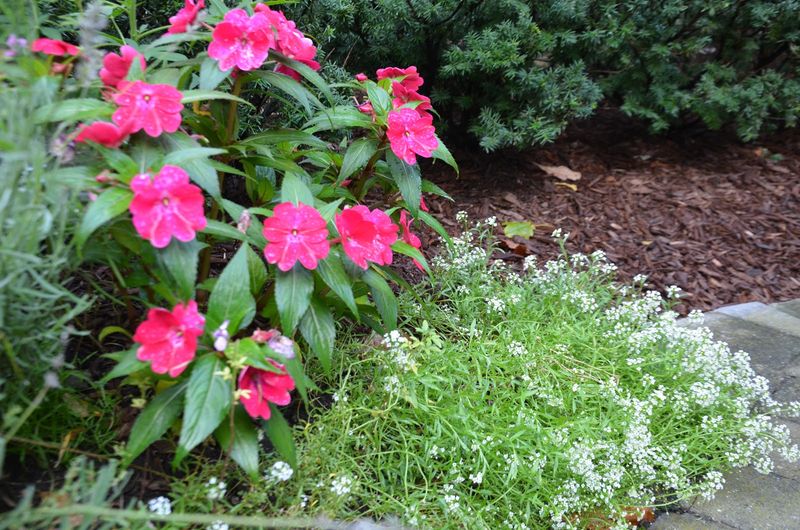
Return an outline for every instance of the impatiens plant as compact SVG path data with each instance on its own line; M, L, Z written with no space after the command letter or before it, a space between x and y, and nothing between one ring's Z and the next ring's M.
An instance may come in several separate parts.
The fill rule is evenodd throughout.
M283 13L263 4L226 9L221 2L190 1L160 29L131 28L131 35L147 37L137 41L104 34L108 47L89 86L66 66L99 52L48 39L37 39L30 51L8 58L34 78L59 85L63 100L38 110L33 119L53 126L74 152L68 162L70 178L84 182L88 200L75 240L85 261L112 271L117 292L111 297L127 307L133 342L131 349L107 355L118 363L104 379L137 386L148 401L132 427L123 460L127 465L174 426L179 432L175 464L210 437L252 476L258 473L257 421L262 423L273 445L289 463L295 458L287 424L279 409L315 388L313 377L332 376L331 359L338 319L356 320L382 333L397 327L398 308L390 282L408 285L388 267L399 253L410 257L423 271L428 269L419 238L409 230L415 218L447 237L442 227L426 210L422 192L446 196L437 186L422 180L416 157L435 158L456 167L451 155L434 133L430 101L416 91L424 81L415 67L378 70L376 82L362 76L338 89L352 91L352 104L336 104L330 87L317 72L316 47ZM265 100L306 117L302 128L282 127L280 113L261 116ZM263 125L257 134L240 125L244 116ZM310 358L321 370L306 370ZM104 333L126 331L111 325Z

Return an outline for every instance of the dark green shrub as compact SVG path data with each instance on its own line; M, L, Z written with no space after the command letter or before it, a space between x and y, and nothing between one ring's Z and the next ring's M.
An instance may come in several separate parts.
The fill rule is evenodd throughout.
M352 71L371 71L391 60L401 66L416 64L426 79L429 91L453 135L469 129L487 150L510 146L519 147L553 140L570 120L590 115L602 95L621 105L623 112L647 120L654 131L663 131L674 125L701 121L713 129L732 124L741 138L748 140L779 125L793 126L800 114L799 48L800 42L800 2L796 0L667 0L663 2L595 0L498 1L460 0L385 0L377 3L364 0L304 0L294 7L295 15L311 24L315 36L333 59Z

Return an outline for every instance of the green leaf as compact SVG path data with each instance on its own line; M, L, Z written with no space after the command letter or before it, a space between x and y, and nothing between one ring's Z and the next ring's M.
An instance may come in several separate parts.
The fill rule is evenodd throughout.
M275 287L275 298L284 334L291 337L293 332L309 306L311 296L314 286L313 275L300 264L296 263L294 267L286 272L278 270L276 274Z
M389 151L387 154L387 162L392 175L406 203L406 206L414 217L418 217L421 194L421 179L419 167L416 164L410 165L398 158L393 152Z
M421 189L423 193L430 193L447 199L453 201L452 197L440 187L429 180L423 179L422 182Z
M126 376L138 370L147 367L146 363L139 361L137 357L138 345L127 350L103 355L103 357L110 358L117 361L117 365L99 381L102 385L116 378Z
M99 195L97 199L89 205L78 229L75 235L75 242L78 247L82 247L92 233L101 226L115 217L126 211L133 197L132 191L127 188L115 188L108 189Z
M304 129L313 132L331 130L335 130L343 128L370 128L373 124L371 118L350 105L345 106L337 106L330 109L325 109L314 116L305 124Z
M509 238L516 236L522 237L528 239L533 236L535 229L534 223L527 221L510 221L503 223L503 227L504 235Z
M235 407L232 432L229 419L226 417L215 432L215 436L224 452L228 453L233 460L255 481L259 476L259 447L257 431L252 421L242 407Z
M114 334L120 334L124 335L129 339L133 338L131 334L127 329L119 326L111 325L109 326L105 326L101 331L98 337L98 342L102 343L109 335Z
M182 300L188 300L193 298L198 266L198 255L205 245L195 240L184 242L173 239L167 247L156 252L157 258L160 265L167 273L175 288L177 296Z
M426 272L431 273L426 259L422 253L417 249L402 241L396 241L392 246L393 251L406 255L418 261L422 265Z
M218 178L216 171L206 158L192 158L192 159L184 161L181 167L186 170L192 181L201 187L215 199L219 201L221 197ZM163 135L159 138L168 153L167 158L173 152L177 152L201 148L197 141L183 133L174 133L176 134Z
M173 466L179 464L191 450L206 439L220 424L230 410L232 403L233 386L231 379L226 379L220 374L226 366L224 362L212 352L201 357L195 361L188 383L186 394L182 425L178 448L173 461Z
M183 149L170 152L164 158L164 164L169 164L183 167L188 162L198 159L206 159L212 156L223 154L227 152L225 149L198 147L192 147L194 148Z
M436 149L432 153L432 158L440 160L446 163L453 168L456 172L456 174L459 174L459 168L453 156L449 150L437 135L436 140L437 138L438 143Z
M212 91L217 88L218 85L230 75L231 70L224 71L220 70L218 61L209 57L206 57L201 64L199 72L199 89L203 91Z
M430 213L420 210L418 213L418 218L426 224L435 231L446 241L448 245L452 245L452 240L450 236L444 228Z
M204 228L202 232L217 237L242 241L246 241L246 236L236 228L225 223L208 218L206 227Z
M296 451L292 435L291 428L275 405L270 403L271 414L269 419L265 423L265 430L270 441L281 457L295 469L297 465Z
M243 244L226 266L219 277L210 295L207 316L207 329L216 330L225 320L229 320L228 330L232 336L241 328L245 327L252 321L256 310L255 301L250 292L250 283L246 244Z
M326 149L329 145L322 140L307 132L293 129L274 129L265 132L259 133L239 142L240 145L261 144L265 144L269 145L289 142L292 143L309 145Z
M357 319L359 315L353 293L350 279L346 273L339 255L332 250L326 259L319 261L316 271L325 283L348 307Z
M232 94L225 92L210 90L185 90L181 92L183 96L181 102L184 104L191 103L196 101L219 100L231 100L251 106L254 106L249 102Z
M336 181L337 185L365 166L377 150L377 141L366 138L361 138L352 142L345 153L339 175Z
M312 111L312 104L318 108L322 107L322 103L306 88L300 83L286 75L272 71L258 71L252 73L267 82L271 86L285 93L300 104L305 111L306 115L311 115Z
M392 108L392 102L388 93L373 81L367 81L364 83L368 97L377 115L382 116L386 115Z
M34 123L39 124L53 122L69 122L84 121L94 118L109 117L113 112L113 106L106 102L99 99L89 98L83 98L79 99L71 99L55 102L41 107L34 112L33 117Z
M137 417L132 428L126 448L125 455L122 461L122 466L127 466L149 446L164 435L172 424L177 420L183 405L183 399L187 384L185 381L175 385L156 395Z
M344 197L330 203L325 203L321 206L318 205L317 208L321 216L326 222L330 222L334 217L340 204L344 201Z
M391 288L381 275L377 273L374 269L369 269L363 274L362 279L370 288L374 302L382 318L386 332L397 328L397 323L398 307L396 298Z
M247 245L245 245L249 275L251 293L257 298L265 283L268 277L267 269L260 255L256 253Z
M293 69L322 93L326 98L331 106L334 100L333 95L326 81L314 70L307 65L296 60L290 58L274 50L270 50L270 58Z
M291 172L284 174L281 190L281 199L285 202L291 202L295 204L302 203L310 206L314 206L314 196L304 181L296 173Z
M300 323L300 332L320 361L326 373L330 375L331 371L331 358L333 350L336 332L336 328L332 315L326 306L316 298L313 298L309 307Z
M265 349L269 351L268 347L258 344L251 338L243 338L235 341L231 342L225 352L226 356L230 359L236 361L243 359L243 364L247 366L252 366L259 369L275 373L282 373L279 369L267 361L269 357ZM282 356L278 360L283 361Z

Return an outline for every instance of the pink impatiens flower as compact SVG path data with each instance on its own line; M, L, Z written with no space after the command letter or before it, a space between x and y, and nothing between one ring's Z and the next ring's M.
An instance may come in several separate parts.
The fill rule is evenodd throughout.
M148 311L146 320L138 326L133 337L134 341L140 344L137 353L137 358L141 361L151 361L151 369L156 373L161 374L168 373L170 377L176 377L182 373L195 356L197 347L197 338L202 335L205 322L204 318L197 310L197 304L193 299L186 304L177 304L171 312L163 308L153 308Z
M432 106L429 98L414 91L408 89L404 86L396 81L392 82L393 106L394 108L398 108L407 103L414 102L419 102L414 108L415 111L422 115L428 111L432 110Z
M139 80L131 82L121 80L118 85L120 92L114 95L113 100L119 106L112 116L113 121L131 134L143 129L150 137L157 137L163 132L175 132L181 124L182 94L175 87L164 84L149 84Z
M38 38L32 43L31 50L33 51L55 56L75 56L79 54L80 50L78 47L60 40L45 38Z
M380 69L376 72L378 80L389 79L403 78L399 81L406 89L417 92L424 82L417 70L416 66L409 66L408 68L402 69L395 67L389 67Z
M238 388L241 395L240 399L247 413L254 419L260 418L269 419L271 414L269 402L282 406L287 405L291 402L290 391L295 388L295 382L287 372L284 366L271 359L266 360L281 372L277 373L249 366L245 367L240 374L238 381Z
M387 136L390 142L390 148L396 156L412 166L416 161L416 154L427 158L432 156L432 152L438 147L438 141L435 135L435 129L432 124L432 116L427 113L418 113L415 109L405 108L389 111Z
M391 265L393 256L391 246L397 239L398 227L385 212L377 209L371 211L364 204L345 209L335 217L335 223L341 237L341 241L345 252L358 266L364 269L368 268L367 260L382 265Z
M269 20L264 13L256 13L250 18L245 10L239 8L228 11L223 20L215 28L212 35L212 41L208 49L209 56L219 61L219 67L223 72L235 66L241 70L246 71L257 69L264 63L268 56L269 50L275 46L275 37Z
M170 34L177 34L186 32L191 25L194 24L198 14L205 6L204 0L185 0L185 4L183 8L178 11L175 15L169 18L170 26L166 32Z
M195 232L204 228L207 222L203 211L204 199L200 188L190 183L188 174L181 167L166 165L153 177L146 173L135 176L130 183L134 196L129 207L132 217L133 225L141 237L149 240L154 247L161 248L168 246L173 236L180 241L187 242L195 238Z
M326 222L317 210L310 206L301 203L296 206L290 202L284 202L275 207L273 216L265 220L263 233L268 242L264 252L267 261L272 264L277 264L279 269L285 272L291 269L298 259L306 269L315 269L319 260L323 259L329 254L330 244L327 239L329 235Z
M112 122L97 121L89 125L81 125L78 134L74 140L78 143L89 141L111 148L117 148L128 136L127 132Z
M314 70L319 70L320 64L314 60L317 50L312 41L296 28L295 22L287 19L282 11L272 9L264 4L257 4L254 9L258 13L264 14L269 20L277 36L275 47L278 52L292 59L305 64ZM301 76L293 69L284 65L278 65L276 71L300 80Z
M132 64L134 60L138 59L142 72L146 67L146 63L144 57L131 46L125 45L120 48L120 54L110 53L106 54L103 59L103 66L99 73L100 80L107 86L116 88L121 81L125 80Z
M400 216L399 223L402 230L402 240L409 245L416 249L420 249L422 244L418 236L411 232L410 226L413 221L413 219L408 216L406 211L402 210ZM424 267L415 259L412 260L418 269L424 271Z

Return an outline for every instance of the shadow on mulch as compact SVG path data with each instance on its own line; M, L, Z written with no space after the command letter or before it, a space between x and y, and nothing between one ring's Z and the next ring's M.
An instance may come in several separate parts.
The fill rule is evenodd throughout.
M748 145L725 133L680 131L664 136L651 136L641 124L612 111L602 111L594 118L572 126L557 143L522 153L510 152L487 154L475 150L453 152L461 167L460 179L441 164L426 168L425 176L441 186L455 201L429 199L433 213L452 231L457 231L455 212L465 209L474 219L495 215L500 222L528 220L540 225L531 240L515 238L516 250L499 256L517 266L526 254L536 255L541 261L555 257L559 249L549 236L556 226L570 233L568 251L589 253L600 248L619 266L621 278L628 279L639 273L649 275L649 287L663 291L669 285L678 285L684 292L684 302L678 309L682 314L691 309L707 310L728 304L750 301L776 302L800 297L800 131L789 130ZM544 172L536 164L567 167L582 174L575 192Z

